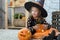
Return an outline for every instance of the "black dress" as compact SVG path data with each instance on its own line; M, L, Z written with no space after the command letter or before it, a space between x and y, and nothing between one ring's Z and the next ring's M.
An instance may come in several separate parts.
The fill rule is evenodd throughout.
M34 28L33 30L33 26L34 26L39 23L41 24L45 24L48 25L48 29L50 29L51 25L47 23L44 19L39 20L39 22L37 22L37 20L32 17L29 17L28 20L27 24L27 28L30 29L30 30L32 34L32 35L36 32ZM55 31L53 30L51 34L48 34L50 35L46 37L42 40L53 40L55 37Z
M47 23L46 23L45 19L42 19L42 18L38 21L39 20L32 18L34 17L29 17L28 20L27 24L27 28L29 28L32 34L32 35L36 32L33 28L33 26L35 26L37 24L49 24ZM50 29L50 26L49 27Z

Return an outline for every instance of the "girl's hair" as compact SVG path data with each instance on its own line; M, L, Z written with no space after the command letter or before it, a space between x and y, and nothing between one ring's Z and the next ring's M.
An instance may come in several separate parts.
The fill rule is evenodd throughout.
M40 17L38 18L36 23L38 24L39 23L43 24L44 21L45 23L45 19L42 17ZM30 18L33 20L34 20L33 16L31 14Z

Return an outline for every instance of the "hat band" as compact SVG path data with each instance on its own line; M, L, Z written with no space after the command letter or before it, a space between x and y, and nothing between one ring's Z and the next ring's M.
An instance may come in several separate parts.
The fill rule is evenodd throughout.
M34 3L42 7L43 7L43 5L37 2L32 2Z

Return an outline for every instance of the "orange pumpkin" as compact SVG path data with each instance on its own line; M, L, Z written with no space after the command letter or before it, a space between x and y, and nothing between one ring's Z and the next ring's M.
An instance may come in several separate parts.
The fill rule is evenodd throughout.
M44 38L45 36L49 36L47 35L51 32L48 30L44 32L36 32L33 36L33 38L37 39L36 38L38 39L39 38Z
M35 26L38 26L38 29L35 31L39 33L40 32L44 32L45 31L45 27L44 26L46 25L42 24L38 24Z
M30 29L24 28L20 30L19 29L18 36L19 40L30 40L31 36L31 32L28 30Z
M49 30L46 30L44 26L46 25L42 24L38 24L38 28L39 27L36 31L36 32L33 36L33 38L43 38L44 36L48 36L49 32Z
M58 30L56 29L51 27L49 30L45 29L45 25L43 24L39 24L38 27L39 27L36 31L36 32L33 36L33 38L44 38L45 36L49 36L50 32L51 33L54 29L57 34Z

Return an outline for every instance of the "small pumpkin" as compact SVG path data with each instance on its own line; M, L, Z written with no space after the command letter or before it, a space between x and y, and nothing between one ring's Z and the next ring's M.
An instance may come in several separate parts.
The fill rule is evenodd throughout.
M31 36L31 32L28 30L30 29L24 28L20 30L19 29L18 36L19 40L30 40Z

